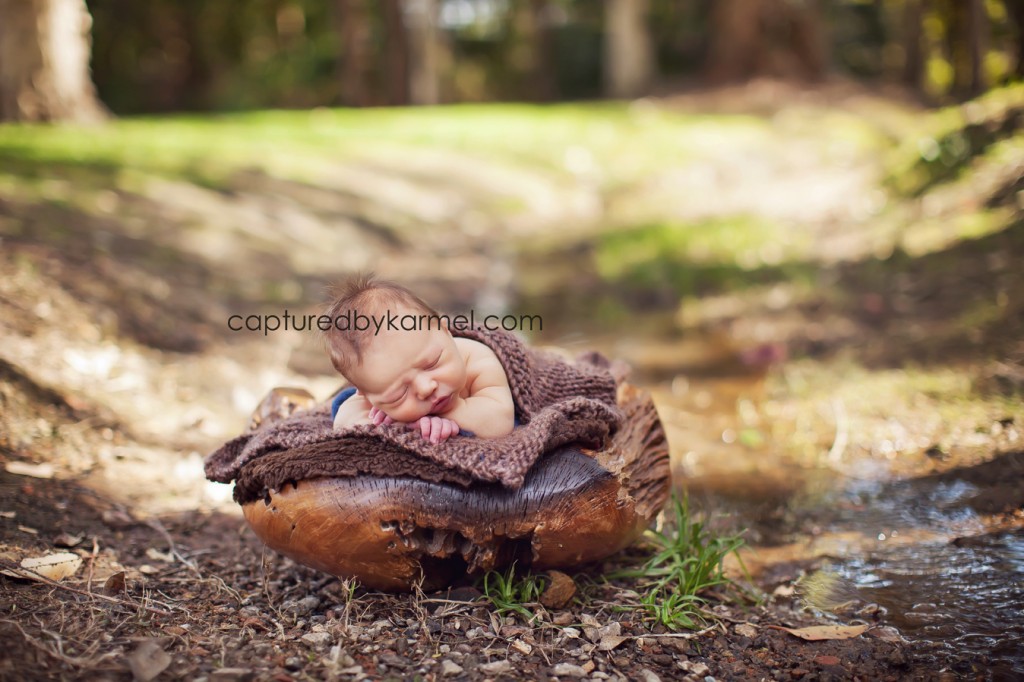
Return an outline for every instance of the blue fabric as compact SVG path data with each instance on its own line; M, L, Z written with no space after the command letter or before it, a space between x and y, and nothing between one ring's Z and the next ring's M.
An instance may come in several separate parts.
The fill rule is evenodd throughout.
M331 405L331 418L332 424L342 403L357 392L356 387L347 387L338 393L333 399Z
M332 424L342 403L357 392L356 387L347 387L338 393L333 399L331 405L331 418ZM476 437L473 432L462 429L458 435L472 437ZM518 427L521 425L518 417L514 417L514 427Z

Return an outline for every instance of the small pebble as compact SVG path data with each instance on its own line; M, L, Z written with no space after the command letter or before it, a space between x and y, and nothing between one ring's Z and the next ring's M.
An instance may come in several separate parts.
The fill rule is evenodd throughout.
M298 600L288 600L282 605L281 610L296 616L305 616L309 614L319 606L320 600L315 596L308 596Z
M552 670L552 675L559 677L563 677L581 678L587 676L587 671L581 666L570 663L565 663L563 662L555 665Z
M441 676L454 676L463 673L463 668L449 659L443 659L441 662Z
M486 675L496 675L511 672L512 666L510 662L506 660L501 660L479 665L479 670Z
M643 668L638 672L638 678L643 682L661 682L661 678L655 673L649 669Z
M305 634L301 637L301 641L307 645L315 649L326 649L332 644L333 638L331 634L327 632L313 632Z

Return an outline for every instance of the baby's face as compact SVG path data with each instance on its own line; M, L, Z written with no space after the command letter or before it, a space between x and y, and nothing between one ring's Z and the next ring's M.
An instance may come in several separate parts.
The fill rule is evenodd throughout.
M363 356L363 361L350 374L349 378L372 404L397 422L413 422L426 415L445 413L466 383L466 369L465 362L449 332L442 330L423 331L387 331L373 338Z

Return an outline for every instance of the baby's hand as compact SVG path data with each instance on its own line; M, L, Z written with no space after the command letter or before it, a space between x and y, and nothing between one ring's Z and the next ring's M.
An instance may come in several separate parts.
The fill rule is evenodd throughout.
M369 411L369 419L374 426L385 425L393 423L393 419L378 408L374 406Z
M455 421L442 417L428 415L421 418L417 421L409 424L410 428L418 428L421 432L422 437L432 443L437 444L444 441L460 432L460 427Z

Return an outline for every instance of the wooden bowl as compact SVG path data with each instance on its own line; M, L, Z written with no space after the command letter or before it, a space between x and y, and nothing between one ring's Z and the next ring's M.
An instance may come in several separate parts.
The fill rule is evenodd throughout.
M425 590L446 586L465 574L504 568L514 561L521 567L569 569L607 557L632 543L657 515L669 494L670 470L665 436L649 396L625 383L619 389L619 402L627 420L605 449L597 452L566 447L543 456L533 468L519 490L509 490L493 483L465 487L404 477L359 476L312 479L271 492L268 498L243 505L244 516L265 545L301 563L340 577L355 578L366 587L388 591L410 590L420 579ZM288 403L297 403L292 392Z

